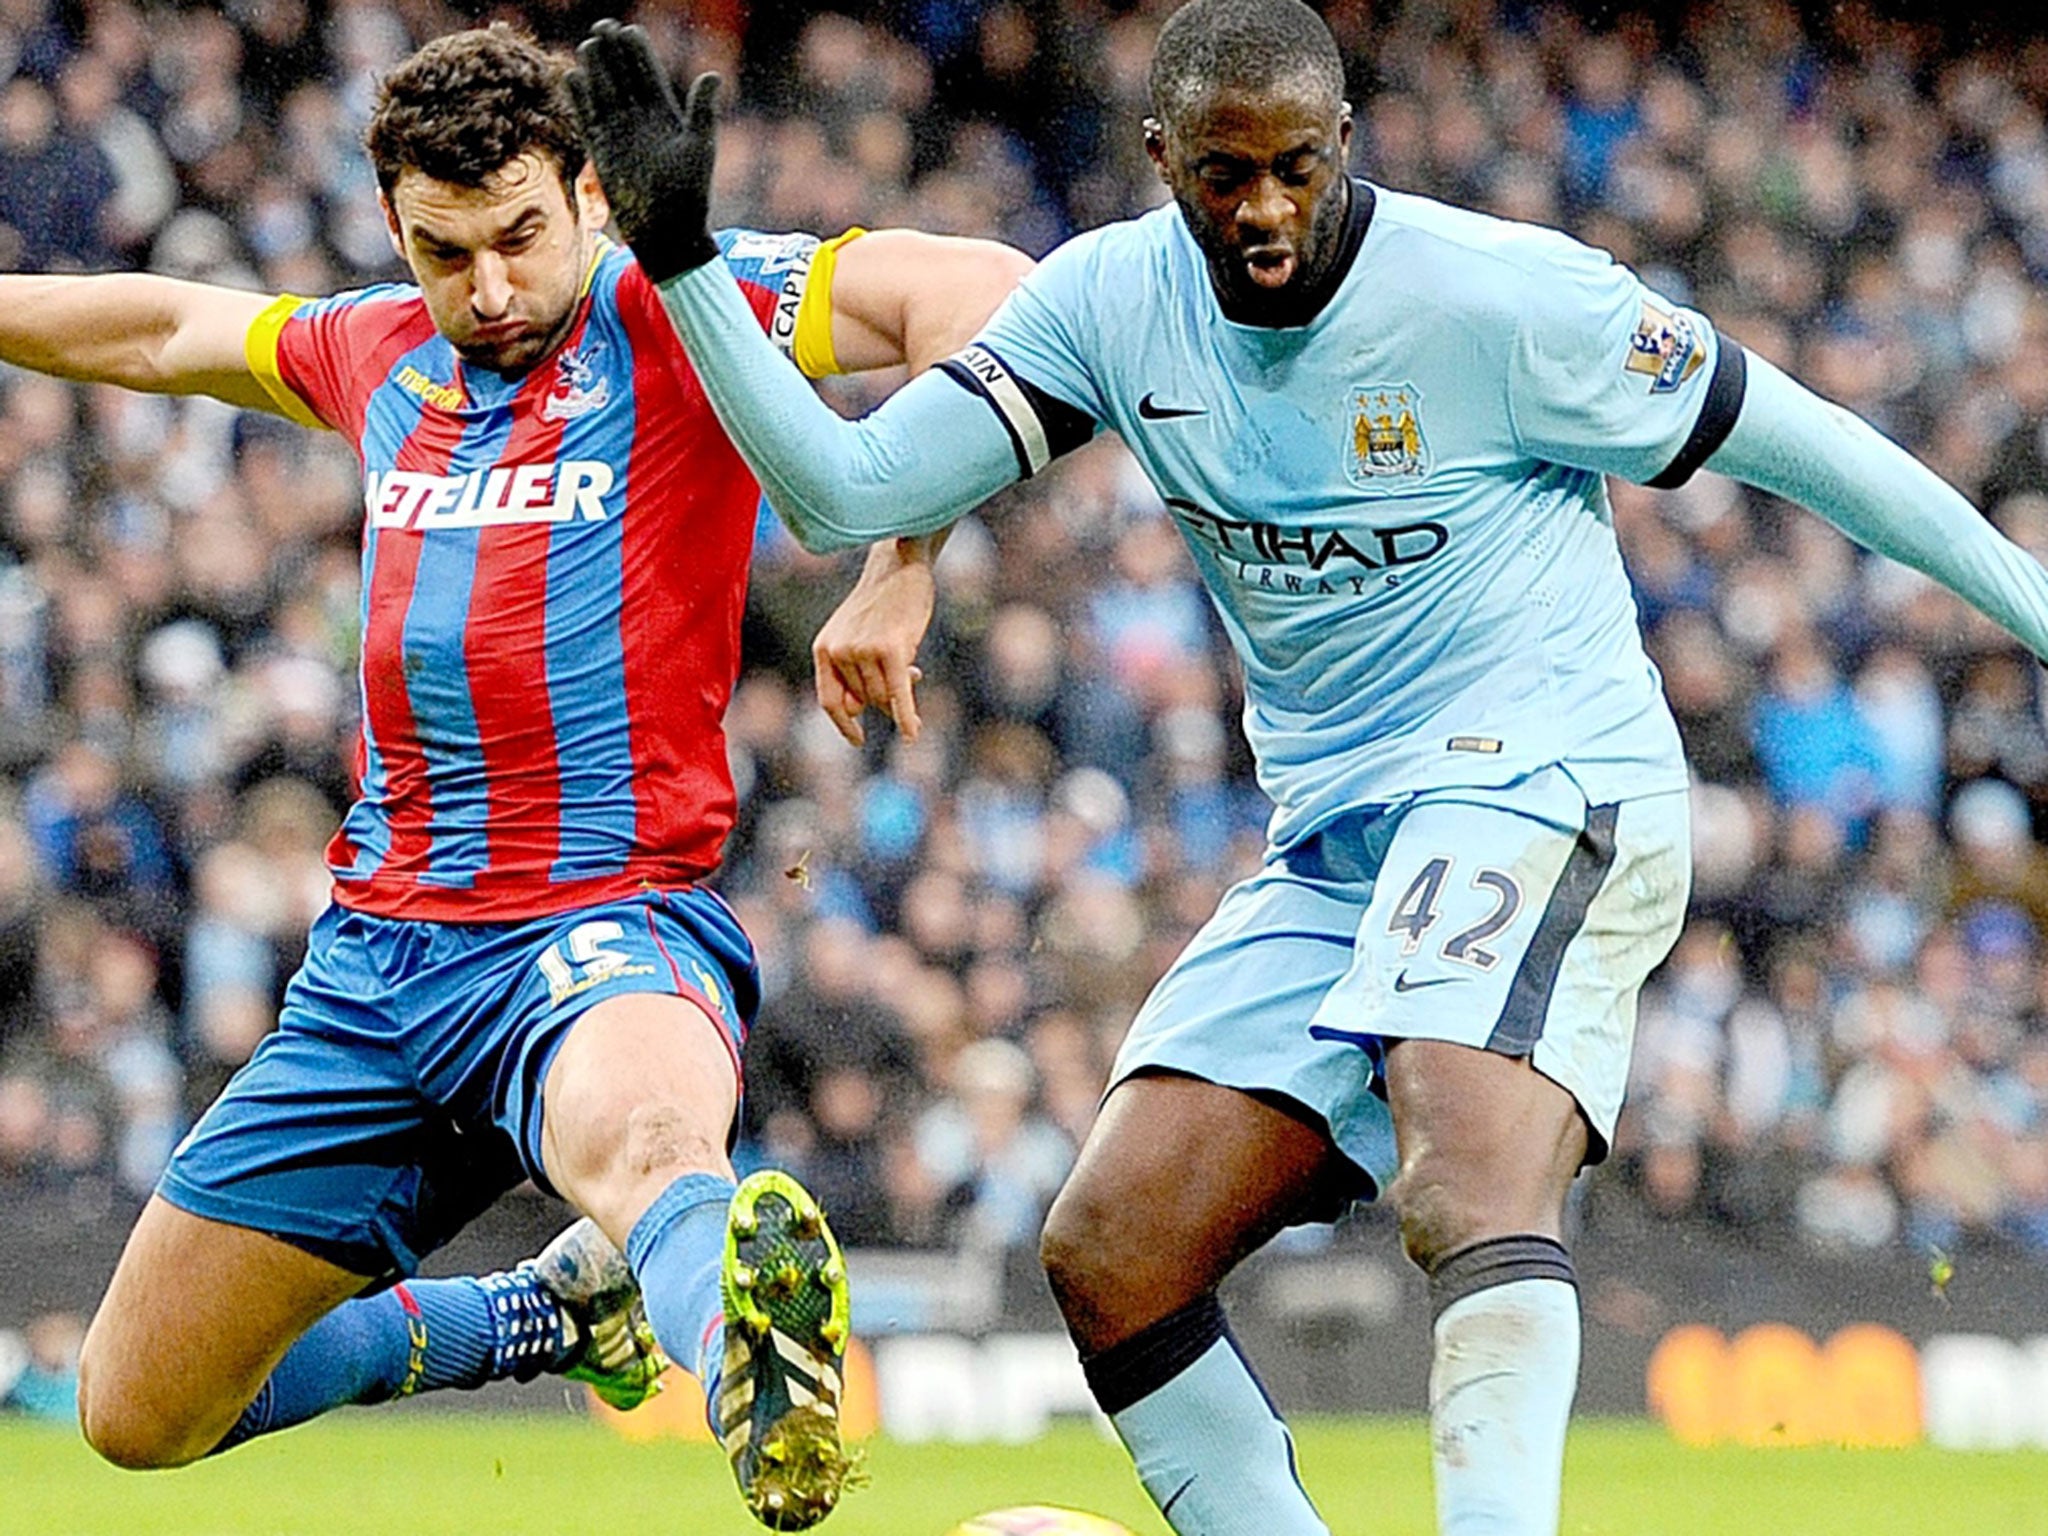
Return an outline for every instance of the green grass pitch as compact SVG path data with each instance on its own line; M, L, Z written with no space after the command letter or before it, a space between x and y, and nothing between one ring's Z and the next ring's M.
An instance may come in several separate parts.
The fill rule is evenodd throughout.
M628 1445L598 1426L567 1416L350 1412L174 1474L127 1475L99 1465L68 1431L0 1419L0 1531L26 1536L559 1536L571 1532L737 1536L759 1530L740 1511L723 1461L709 1445ZM1968 1455L1935 1451L1685 1450L1647 1424L1591 1421L1575 1426L1567 1482L1563 1536L2035 1536L2048 1531L2048 1453ZM1119 1448L1081 1425L1021 1448L872 1445L872 1482L822 1528L831 1536L938 1536L971 1512L1020 1503L1061 1503L1114 1517L1151 1536L1165 1530L1145 1504ZM1307 1420L1298 1427L1303 1473L1337 1536L1430 1536L1431 1524L1424 1430L1419 1420Z

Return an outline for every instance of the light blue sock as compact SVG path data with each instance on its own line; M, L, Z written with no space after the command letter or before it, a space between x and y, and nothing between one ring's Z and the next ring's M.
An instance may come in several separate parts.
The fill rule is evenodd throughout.
M671 1183L639 1218L628 1237L625 1253L641 1288L648 1319L669 1359L698 1378L714 1421L723 1348L723 1309L720 1281L728 1208L737 1187L729 1178L694 1172Z
M1090 1385L1131 1454L1143 1486L1179 1536L1328 1536L1298 1478L1291 1437L1224 1325L1220 1304L1211 1295L1084 1362Z
M516 1271L488 1276L412 1281L381 1293L344 1302L314 1324L286 1354L214 1452L305 1421L343 1404L369 1404L442 1388L472 1389L508 1376L527 1381L559 1361L565 1345L560 1304L529 1275Z
M1566 1431L1576 1387L1581 1331L1576 1285L1553 1269L1557 1260L1571 1273L1562 1248L1546 1239L1508 1239L1485 1245L1497 1260L1510 1245L1545 1243L1556 1252L1551 1265L1521 1263L1522 1276L1473 1286L1437 1308L1430 1388L1433 1466L1439 1536L1556 1536ZM1434 1292L1444 1271L1442 1266L1431 1279ZM1511 1266L1495 1263L1496 1275Z

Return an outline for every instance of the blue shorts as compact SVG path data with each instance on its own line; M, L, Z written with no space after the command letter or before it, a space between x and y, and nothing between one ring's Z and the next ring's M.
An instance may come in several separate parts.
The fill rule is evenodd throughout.
M760 994L754 953L730 908L708 890L654 891L521 923L467 924L390 919L331 905L314 924L305 963L288 987L280 1021L178 1148L157 1189L166 1201L196 1215L269 1233L356 1273L380 1279L406 1275L502 1194L528 1178L550 1189L541 1162L542 1084L572 1023L592 1005L622 994L652 992L689 998L723 1023L735 1066Z
M1689 797L1682 791L1591 806L1565 769L1551 767L1499 788L1437 790L1335 823L1305 845L1272 855L1258 873L1235 886L1150 995L1121 1049L1110 1083L1146 1072L1174 1072L1295 1102L1313 1113L1358 1172L1357 1193L1368 1198L1387 1187L1399 1163L1382 1077L1387 1042L1415 1038L1454 1042L1523 1058L1574 1094L1592 1132L1591 1161L1606 1155L1627 1079L1640 986L1677 940L1690 886Z

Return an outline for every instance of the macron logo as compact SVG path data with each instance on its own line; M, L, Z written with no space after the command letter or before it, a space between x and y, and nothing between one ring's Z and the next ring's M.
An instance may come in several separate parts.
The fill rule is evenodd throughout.
M370 525L375 528L448 529L606 520L604 498L614 486L614 470L603 461L577 460L480 469L464 475L441 475L405 470L373 472L366 478L365 503Z

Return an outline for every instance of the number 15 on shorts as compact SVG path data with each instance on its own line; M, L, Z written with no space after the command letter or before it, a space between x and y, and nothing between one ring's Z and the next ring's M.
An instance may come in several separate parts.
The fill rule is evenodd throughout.
M636 962L636 957L628 951L609 947L624 939L625 930L618 921L594 920L580 923L563 938L546 946L534 961L549 987L551 1005L621 977L656 975L656 966Z

